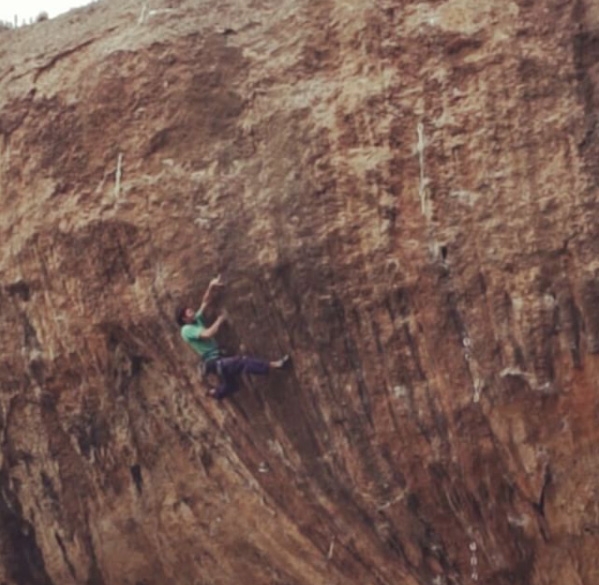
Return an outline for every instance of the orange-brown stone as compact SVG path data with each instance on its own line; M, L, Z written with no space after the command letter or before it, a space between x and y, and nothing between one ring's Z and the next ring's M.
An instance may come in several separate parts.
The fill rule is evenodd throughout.
M0 579L5 585L239 585L454 585L472 583L491 585L595 585L598 581L599 250L598 213L599 10L588 0L505 1L453 0L231 0L106 0L34 26L0 32ZM180 338L172 313L180 301L199 303L205 285L219 271L228 283L220 302L232 317L220 340L228 349L273 358L290 351L294 370L248 381L241 392L223 403L211 402L195 371L195 357Z

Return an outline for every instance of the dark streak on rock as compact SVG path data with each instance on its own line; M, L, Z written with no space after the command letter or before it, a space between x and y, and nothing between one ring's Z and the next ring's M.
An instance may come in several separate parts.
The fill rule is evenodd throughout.
M46 570L44 560L36 541L35 531L33 527L23 516L20 503L15 494L10 491L8 477L5 471L0 470L0 561L4 567L9 579L18 585L54 585Z
M138 494L141 495L143 492L143 479L141 467L139 464L135 464L130 467L130 471L132 479L134 483Z
M552 480L552 475L549 467L545 470L544 480L538 502L534 505L541 516L545 517L545 505L546 491Z
M55 538L60 549L64 560L68 568L71 575L76 582L77 580L77 576L75 568L69 558L68 553L65 546L63 541L58 532L54 532Z
M20 280L7 286L6 287L6 291L10 297L18 297L24 301L29 301L31 296L29 284L22 280Z

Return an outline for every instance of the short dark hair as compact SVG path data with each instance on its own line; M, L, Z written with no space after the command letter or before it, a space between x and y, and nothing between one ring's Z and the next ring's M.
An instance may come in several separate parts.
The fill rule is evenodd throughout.
M182 327L185 325L185 313L187 308L185 306L181 306L176 309L175 316L176 321L179 326Z

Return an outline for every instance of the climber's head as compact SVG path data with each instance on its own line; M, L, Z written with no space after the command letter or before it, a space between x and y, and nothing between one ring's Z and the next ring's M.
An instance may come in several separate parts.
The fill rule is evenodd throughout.
M195 314L192 308L183 306L178 308L176 312L176 320L179 326L181 327L194 321Z

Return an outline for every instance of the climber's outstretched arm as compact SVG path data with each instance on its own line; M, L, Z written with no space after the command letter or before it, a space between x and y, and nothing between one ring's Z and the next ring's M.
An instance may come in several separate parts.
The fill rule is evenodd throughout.
M215 291L220 288L224 287L224 284L221 279L221 275L219 275L211 280L202 300L202 303L197 313L202 314L207 307L209 306L213 299Z

